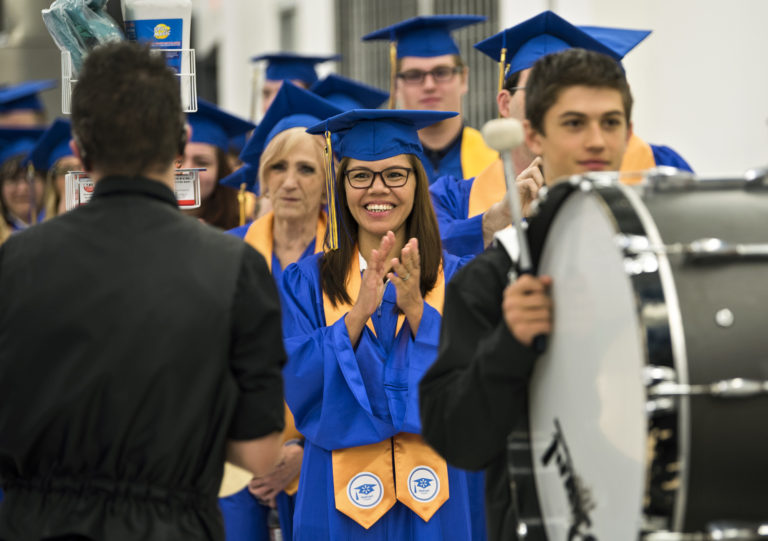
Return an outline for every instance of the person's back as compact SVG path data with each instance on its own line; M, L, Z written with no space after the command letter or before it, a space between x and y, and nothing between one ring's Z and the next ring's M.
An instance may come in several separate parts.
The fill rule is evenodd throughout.
M19 234L0 248L0 393L5 398L0 413L0 481L6 496L0 507L0 539L27 540L76 536L80 539L224 539L217 497L228 440L263 440L282 428L283 405L280 369L283 361L277 292L262 257L245 244L179 213L173 191L162 182L138 175L105 174L97 181L93 199L87 205Z

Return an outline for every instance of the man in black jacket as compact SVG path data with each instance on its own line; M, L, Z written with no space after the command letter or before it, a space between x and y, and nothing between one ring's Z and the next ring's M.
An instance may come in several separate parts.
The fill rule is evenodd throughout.
M225 458L259 475L269 473L277 460L284 415L281 370L284 361L277 290L263 259L252 247L181 214L174 195L174 161L182 154L186 138L177 78L161 58L143 47L125 42L97 48L88 55L74 92L72 120L75 152L96 184L92 200L84 206L13 236L0 250L0 475L5 498L0 505L0 539L25 541L41 539L116 540L224 540L224 530L216 500Z
M537 354L531 346L535 336L551 331L550 277L523 275L509 285L507 276L517 257L512 247L509 252L498 242L456 274L447 287L438 358L420 384L420 401L424 438L451 463L459 467L486 470L486 508L489 538L498 541L518 538L518 516L528 517L537 513L533 487L512 487L507 469L507 438L511 432L526 428L527 384ZM549 186L563 177L589 169L610 171L619 169L631 131L630 119L632 99L623 71L613 59L599 53L578 49L571 49L541 58L534 64L526 89L526 144L542 158L544 180ZM507 230L498 234L500 239L516 236ZM540 539L539 529L526 539Z

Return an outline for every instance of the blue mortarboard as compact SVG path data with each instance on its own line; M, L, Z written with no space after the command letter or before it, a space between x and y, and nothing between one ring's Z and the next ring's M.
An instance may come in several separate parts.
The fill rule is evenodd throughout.
M71 138L71 125L69 121L61 118L55 120L51 126L43 133L29 154L29 159L37 170L50 170L60 158L73 155L72 151L69 145Z
M34 147L36 143L45 131L43 128L0 128L0 164L4 163L8 159L17 155L22 155L26 158L28 154Z
M39 98L38 93L42 91L51 89L56 86L56 81L52 80L41 80L37 81L31 81L15 85L0 87L0 113L3 113L16 110L32 110L39 111L43 110L43 105Z
M310 87L310 91L326 99L343 110L370 108L378 108L388 99L389 94L374 87L335 74L331 74L322 80L317 82Z
M257 168L245 162L243 165L229 175L222 178L219 182L221 184L239 190L244 183L246 188L252 191L258 195L258 189L253 189L257 185L256 181L257 175Z
M287 81L281 87L274 100L268 109L264 117L245 146L240 155L241 160L251 164L257 169L262 153L272 139L278 134L288 129L298 127L307 128L325 118L339 114L342 110L320 97ZM258 194L259 189L254 176L253 185L247 187Z
M431 57L452 54L459 54L459 48L451 36L450 31L485 21L486 16L470 15L435 15L433 16L417 16L365 35L361 40L388 40L396 43L396 57L400 58L408 56L425 57Z
M338 248L338 211L335 192L335 182L331 157L335 153L340 158L352 158L365 161L375 161L403 154L414 154L421 157L423 149L418 136L418 130L445 119L457 116L456 112L404 110L354 109L326 119L310 127L307 131L313 134L325 134L326 142L326 178L327 206L329 214L328 245L331 250ZM331 135L335 136L333 143L334 149L331 148Z
M586 32L550 11L545 11L517 25L502 31L474 45L475 48L502 64L499 86L501 88L504 76L529 68L541 57L571 48L582 48L606 54L619 61L622 56L611 48L602 43Z
M402 110L356 109L332 117L310 127L307 131L314 134L322 134L328 131L338 137L334 151L341 158L347 157L367 161L373 161L408 153L420 155L423 150L418 136L418 130L422 128L451 117L457 116L457 112Z
M187 119L192 128L191 142L205 143L213 145L225 151L229 150L230 139L248 132L256 127L254 124L224 111L209 102L198 99L198 112L188 114Z
M630 51L651 34L651 30L643 30L616 28L611 27L585 26L578 27L598 41L612 49L622 58Z
M252 61L257 61L264 60L268 62L265 75L267 80L298 80L310 85L317 81L318 77L315 69L315 65L323 62L340 60L341 55L308 56L291 53L274 53L256 56L251 58Z

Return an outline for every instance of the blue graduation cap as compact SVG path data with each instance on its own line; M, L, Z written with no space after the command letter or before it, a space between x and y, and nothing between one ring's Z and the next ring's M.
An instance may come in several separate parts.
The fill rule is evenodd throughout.
M407 56L426 57L440 56L450 54L459 54L459 48L451 36L450 32L463 27L485 21L487 17L476 15L435 15L431 16L417 16L373 32L363 36L362 41L379 40L387 40L396 44L396 58L402 58Z
M500 74L499 89L502 88L504 78L508 75L529 68L541 57L571 48L581 48L607 54L619 62L623 56L588 33L550 11L546 11L477 43L473 47L500 63Z
M651 34L652 30L641 30L594 26L581 26L577 27L584 31L598 41L612 49L622 58L630 51Z
M9 86L0 87L0 113L10 112L16 110L26 110L43 111L43 105L38 95L39 92L51 89L56 86L56 81L52 80L36 80Z
M336 115L310 127L307 131L313 134L322 134L329 132L337 136L335 152L340 158L348 157L366 161L374 161L406 153L419 154L423 151L418 135L418 130L435 123L459 115L455 112L402 110L356 109Z
M21 155L26 159L28 154L34 147L36 143L45 131L45 128L0 128L0 165L16 155Z
M329 101L343 110L360 109L366 108L370 109L379 107L387 100L389 94L376 88L342 76L332 74L312 85L309 90Z
M298 127L307 128L325 118L340 114L342 110L324 99L287 81L281 87L261 122L258 126L240 154L241 160L250 164L257 170L261 155L271 140L278 134L288 129ZM259 187L254 174L252 183L247 187L255 193L259 194Z
M435 123L458 115L456 112L405 110L356 109L326 119L308 128L307 132L313 134L324 134L326 139L326 190L328 199L327 206L329 214L328 241L329 248L334 251L338 246L338 211L335 192L335 182L331 158L334 152L340 158L352 158L365 161L374 161L402 154L414 154L421 156L423 149L418 136L418 130ZM331 148L331 135L335 136L334 145L336 149Z
M267 61L267 66L265 76L267 80L273 80L277 81L288 80L297 80L306 83L308 86L316 82L318 78L315 68L316 64L328 61L335 61L340 60L341 56L337 55L311 56L284 52L259 55L251 58L252 61Z
M425 57L432 57L453 54L460 54L458 46L451 36L451 31L470 25L485 21L486 16L470 15L436 15L432 16L417 16L373 32L363 36L362 41L381 40L390 40L390 97L389 108L394 107L395 80L397 59L408 56Z
M256 182L257 176L257 168L248 163L244 163L243 165L233 172L219 180L220 184L239 190L244 184L246 189L250 190L258 195L258 186Z
M29 159L37 170L49 171L60 158L73 155L72 151L69 145L71 138L71 125L69 121L60 118L55 120L49 128L40 137L29 155Z
M191 142L205 143L213 145L225 151L229 149L231 139L253 130L256 126L252 123L226 112L209 102L199 99L197 112L188 114L187 119L192 128Z

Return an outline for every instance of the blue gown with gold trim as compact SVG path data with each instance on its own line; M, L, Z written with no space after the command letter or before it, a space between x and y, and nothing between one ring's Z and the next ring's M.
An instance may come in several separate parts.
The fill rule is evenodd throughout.
M427 523L399 501L367 530L336 509L331 461L332 450L360 446L385 440L400 432L421 433L418 404L418 382L436 357L441 319L439 312L426 303L417 334L413 338L406 320L397 336L396 290L393 284L387 284L381 306L371 317L376 333L364 326L358 345L353 347L343 318L327 327L319 271L320 253L287 267L283 276L283 329L289 361L284 369L286 400L294 415L297 428L306 437L304 457L294 519L294 541L305 541L368 539L379 540L465 540L474 538L468 483L469 473L449 466L448 471L450 497ZM445 253L444 271L446 282L464 262ZM472 495L483 500L482 492Z

